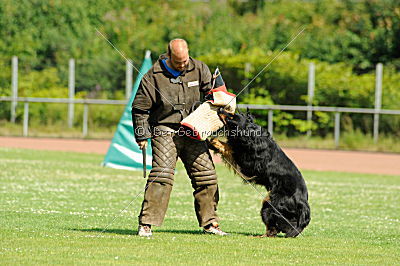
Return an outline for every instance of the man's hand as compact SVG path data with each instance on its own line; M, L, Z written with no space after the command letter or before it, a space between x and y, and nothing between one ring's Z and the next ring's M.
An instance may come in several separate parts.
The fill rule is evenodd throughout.
M146 149L148 144L148 141L147 140L143 140L138 142L137 143L141 150Z

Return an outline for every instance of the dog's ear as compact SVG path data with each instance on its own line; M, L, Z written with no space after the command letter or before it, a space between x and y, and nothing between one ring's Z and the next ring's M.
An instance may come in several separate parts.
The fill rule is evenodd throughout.
M250 118L250 117L253 118L253 117L251 113L249 108L247 106L246 115L246 116Z
M253 123L254 122L254 118L250 112L248 108L247 107L246 119L248 122Z

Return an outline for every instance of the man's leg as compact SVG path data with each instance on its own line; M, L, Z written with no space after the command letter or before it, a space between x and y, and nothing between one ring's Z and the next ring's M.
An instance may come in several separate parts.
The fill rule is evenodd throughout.
M205 142L191 139L187 137L176 137L179 138L179 155L185 166L187 173L191 179L192 186L194 190L193 194L194 196L194 203L196 214L200 228L210 224L215 223L219 220L216 211L219 198L217 178L213 162L207 146Z
M171 135L165 135L152 138L152 152L153 158L152 165L152 169L148 177L141 211L139 217L139 224L144 224L160 226L162 224L167 208L173 184L174 173L177 157L177 151Z

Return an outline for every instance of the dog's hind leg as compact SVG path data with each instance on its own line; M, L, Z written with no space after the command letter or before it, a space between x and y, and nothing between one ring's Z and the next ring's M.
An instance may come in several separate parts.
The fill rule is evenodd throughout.
M277 233L278 233L275 227L270 225L270 221L268 211L271 207L270 195L270 191L269 190L265 198L263 199L261 213L261 217L265 225L266 229L266 233L258 237L276 237Z

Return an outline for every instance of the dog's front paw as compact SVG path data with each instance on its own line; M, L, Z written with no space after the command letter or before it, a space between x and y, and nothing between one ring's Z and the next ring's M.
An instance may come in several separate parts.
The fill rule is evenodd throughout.
M208 140L208 143L213 147L218 150L221 150L223 147L223 145L221 141L217 138L212 138Z
M212 139L207 139L206 141L208 148L216 152L218 152L219 151L217 147L218 146L218 142L219 142L217 138L210 138Z

